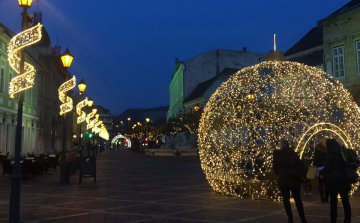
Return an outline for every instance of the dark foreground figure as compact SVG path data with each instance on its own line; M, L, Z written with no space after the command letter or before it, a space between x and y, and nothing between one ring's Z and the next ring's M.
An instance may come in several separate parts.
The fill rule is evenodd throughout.
M346 176L346 163L343 158L341 152L341 147L337 141L333 139L326 140L327 155L326 159L325 168L321 172L321 174L326 176L328 180L328 189L330 193L330 209L331 223L336 223L337 217L337 204L338 200L337 198L338 194L340 194L343 206L345 218L344 223L351 223L351 209L348 196L351 186Z
M292 194L296 205L296 207L298 212L302 223L308 223L305 217L303 205L300 194L301 183L302 183L301 179L294 176L293 170L302 170L302 163L297 155L294 150L289 147L289 143L284 139L281 144L281 150L274 151L274 162L273 167L274 171L278 176L278 185L280 189L283 196L283 201L284 207L288 217L288 223L293 223L293 216L291 208L290 199L290 190Z

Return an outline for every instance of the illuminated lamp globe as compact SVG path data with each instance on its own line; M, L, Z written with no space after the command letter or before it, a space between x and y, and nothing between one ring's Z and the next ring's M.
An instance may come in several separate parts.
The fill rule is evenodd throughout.
M94 102L91 98L91 96L88 100L88 106L91 107L92 107L92 106Z
M30 8L32 4L33 0L18 0L19 6L25 8Z
M74 57L67 48L65 52L61 55L61 59L64 67L67 68L69 68L71 65Z
M150 122L150 118L146 118L146 122L149 123Z
M348 148L357 150L360 145L360 110L350 94L339 82L321 70L294 62L267 61L238 71L219 87L211 97L205 107L200 120L198 139L201 166L211 187L215 191L225 195L231 195L243 198L254 198L279 200L281 195L278 189L277 177L273 170L273 155L277 153L282 139L286 139L299 155L300 159L304 156L313 162L313 151L318 134L323 134L328 138L336 139L340 144ZM360 185L352 184L351 194Z
M83 79L82 79L78 85L78 87L80 94L83 94L87 86Z

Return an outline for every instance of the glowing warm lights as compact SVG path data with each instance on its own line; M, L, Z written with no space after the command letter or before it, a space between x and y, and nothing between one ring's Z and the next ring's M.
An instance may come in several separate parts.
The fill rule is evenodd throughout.
M113 145L114 144L115 144L118 139L125 139L127 142L127 147L130 148L131 148L131 140L124 136L120 134L116 136L112 139L111 144L111 148Z
M87 86L83 79L82 79L78 85L78 87L80 94L83 94Z
M200 121L199 132L199 152L202 168L209 183L215 191L228 195L243 197L279 199L280 193L277 186L277 178L272 170L273 156L273 151L279 148L280 140L284 138L288 140L293 148L298 152L301 158L303 154L313 154L315 142L314 136L319 133L325 134L327 138L333 138L349 148L357 149L360 145L360 136L359 132L360 116L359 108L356 104L347 90L337 81L321 70L292 62L269 61L243 69L232 76L216 90L205 107ZM352 193L359 185L353 184Z
M74 57L67 48L65 52L61 55L61 59L64 67L67 68L69 68L71 65Z
M42 26L39 22L39 24L16 35L11 39L8 45L8 58L10 66L16 71L19 75L12 79L10 83L9 90L9 94L12 99L15 94L26 90L30 88L34 85L35 75L35 71L34 67L30 64L24 61L24 70L22 74L20 74L20 64L21 60L20 55L20 51L26 47L34 44L40 41L42 37Z
M60 105L60 115L62 115L66 113L71 111L73 108L73 101L71 97L67 96L66 97L66 92L71 90L72 89L76 86L76 78L74 75L71 79L65 82L60 86L58 90L59 92L59 98L60 100L63 104Z
M149 123L150 122L150 118L146 118L146 122Z
M88 100L88 106L91 107L92 107L92 106L94 102L91 98L91 96Z
M86 114L83 110L82 112L82 108L86 107L88 104L88 100L86 97L85 99L79 102L76 106L76 111L79 117L77 119L77 124L79 124L85 121L86 117Z
M33 0L18 0L19 6L22 7L28 8L31 7Z

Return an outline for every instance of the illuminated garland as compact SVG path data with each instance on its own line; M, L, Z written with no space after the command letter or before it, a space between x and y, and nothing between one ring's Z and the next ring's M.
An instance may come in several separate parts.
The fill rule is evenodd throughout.
M94 117L97 111L97 109L92 109L92 113L91 111L90 113L86 115L86 122L88 125L87 126L87 130L91 128L88 126L90 122L90 119Z
M95 134L99 133L101 129L100 129L99 125L100 127L103 123L103 121L99 121L95 123L94 124L92 128L92 132L96 133Z
M11 39L8 45L8 58L10 66L14 69L16 73L20 74L20 64L21 60L20 55L20 51L26 47L34 44L40 41L42 37L42 26L39 22L37 25L18 34ZM24 71L22 75L17 76L11 80L9 88L9 95L13 99L15 94L26 90L30 88L34 85L35 75L36 69L30 64L24 61Z
M87 125L87 129L90 129L94 127L95 123L99 122L98 121L99 114L96 114L94 119L92 120L88 119L90 120L86 123L89 123Z
M281 138L287 139L299 154L301 158L305 150L309 151L315 135L320 132L325 133L327 138L333 138L349 148L358 149L360 145L360 110L347 90L337 81L321 70L293 62L284 62L268 61L238 71L219 87L209 100L201 117L199 128L199 152L202 168L209 183L215 191L223 194L244 197L280 199L277 184L277 178L272 170L273 156L273 151L279 148ZM359 185L353 184L352 193ZM264 159L260 162L258 158L262 155Z
M71 79L65 82L60 86L58 90L59 92L59 97L60 101L64 104L60 105L60 115L62 115L66 113L71 111L73 108L73 101L71 97L65 95L66 92L71 90L72 89L76 86L76 78L74 75Z
M86 117L86 114L83 110L82 112L82 108L86 107L88 104L88 98L86 97L85 99L79 102L76 106L76 111L79 116L77 119L77 124L79 124L85 121Z
M109 134L107 130L104 125L105 124L101 124L101 129L99 135L100 137L106 140L109 140Z

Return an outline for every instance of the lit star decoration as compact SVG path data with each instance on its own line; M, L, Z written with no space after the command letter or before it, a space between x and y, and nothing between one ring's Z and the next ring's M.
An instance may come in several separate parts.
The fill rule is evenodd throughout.
M39 24L18 34L11 39L8 45L8 58L10 66L14 69L16 73L20 74L20 64L21 60L20 55L21 50L30 45L32 45L40 41L42 37L42 26L39 22ZM14 98L14 94L24 91L34 86L35 75L36 69L30 64L24 61L24 70L23 74L17 76L11 80L9 88L9 94L11 98Z
M302 159L304 151L310 150L310 141L314 142L314 136L318 133L323 133L328 138L335 138L340 144L352 149L358 149L360 145L360 111L349 92L341 84L326 73L316 68L293 62L268 61L238 71L219 87L209 100L201 117L199 128L199 152L202 168L211 187L217 192L238 197L263 198L279 199L280 195L277 185L277 176L272 172L273 151L279 148L281 139L286 138ZM351 193L358 188L358 184L353 184Z
M71 79L65 82L60 86L58 90L59 94L59 98L60 100L63 104L60 105L60 115L62 115L66 113L71 111L73 108L73 101L71 97L65 95L66 92L71 90L72 89L76 86L76 78L74 75Z
M86 97L85 99L79 102L76 106L76 111L79 117L77 119L77 124L79 124L85 121L86 117L86 114L83 110L82 112L82 108L86 107L88 104L88 98Z

